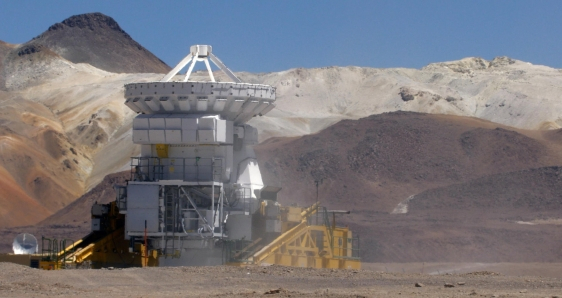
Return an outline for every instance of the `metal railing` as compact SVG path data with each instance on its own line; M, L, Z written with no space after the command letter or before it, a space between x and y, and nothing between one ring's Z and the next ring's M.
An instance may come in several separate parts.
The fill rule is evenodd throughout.
M127 210L127 190L126 186L114 186L114 188L116 192L116 198L117 206L120 211L124 211Z
M258 239L254 241L242 240L222 240L223 256L223 263L240 263L249 264L253 261L252 257L257 251L263 247L260 243L262 239L258 237Z
M334 239L334 244L332 247L332 251L334 258L358 259L360 258L359 237L347 238L335 236Z
M69 267L67 261L69 261L68 255L76 251L75 242L69 239L63 239L59 240L55 238L47 238L42 235L42 245L41 260L55 263L53 269L65 269Z
M228 202L230 207L238 209L249 214L253 214L258 207L258 201L254 198L252 196L251 188L247 187L242 187L232 191L228 198Z
M222 182L223 158L202 158L198 157L190 158L170 158L148 157L131 157L131 180L138 181L180 180L192 182L205 182L209 181Z
M333 230L328 213L326 207L318 206L316 210L316 214L314 214L308 217L308 225L323 225L325 226L327 231L328 231L328 242L333 249L334 244L333 239Z
M334 258L341 258L360 259L360 241L359 236L355 236L351 238L336 236L334 236L334 228L333 224L330 219L329 213L325 207L318 206L317 209L316 214L308 217L308 225L314 225L325 226L327 232L328 240L334 256ZM336 228L341 227L343 226L336 226Z

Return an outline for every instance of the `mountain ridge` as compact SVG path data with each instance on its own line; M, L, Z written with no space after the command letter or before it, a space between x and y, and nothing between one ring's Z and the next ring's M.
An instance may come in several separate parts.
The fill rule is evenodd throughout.
M140 73L167 73L171 68L132 38L129 34L124 31L114 19L101 13L97 12L71 16L61 22L53 24L46 31L21 46L40 46L48 48L70 62L75 63L87 63L95 67L109 72Z

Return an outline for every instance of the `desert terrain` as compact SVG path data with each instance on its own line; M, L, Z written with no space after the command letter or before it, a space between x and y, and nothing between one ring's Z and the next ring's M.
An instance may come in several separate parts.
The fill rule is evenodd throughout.
M562 70L502 57L488 61L474 56L455 61L433 63L421 69L379 69L354 66L288 70L274 73L236 73L244 82L267 84L277 87L277 108L249 122L259 130L261 142L255 149L265 184L282 187L280 203L307 206L317 201L315 181L319 181L318 198L326 208L350 210L352 214L337 217L338 224L348 225L361 240L363 271L339 271L276 267L157 268L44 272L16 265L0 263L0 297L56 295L71 296L223 296L338 297L407 296L440 297L470 296L481 297L551 297L562 294L562 117L561 91ZM69 17L24 44L0 43L0 252L10 252L12 239L20 232L55 238L80 239L90 231L90 206L95 202L105 203L115 200L114 184L124 184L130 176L129 158L140 153L131 140L131 124L136 114L124 105L123 84L159 80L170 68L122 30L114 19L98 13ZM227 77L217 72L214 76L222 81ZM218 54L229 49L213 49ZM456 287L444 288L446 282Z
M86 297L118 296L123 297L301 297L560 297L562 290L561 278L518 276L507 276L489 271L481 271L435 274L409 273L398 273L369 270L344 270L293 268L279 266L259 267L230 267L226 266L206 267L132 268L127 269L75 270L43 271L9 263L0 263L0 296L9 297L75 296Z

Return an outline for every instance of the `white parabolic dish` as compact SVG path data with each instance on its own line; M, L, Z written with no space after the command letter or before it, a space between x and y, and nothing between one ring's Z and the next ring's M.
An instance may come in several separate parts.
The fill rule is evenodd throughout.
M13 252L18 255L21 254L33 254L38 252L38 243L36 237L31 234L25 233L23 233L18 235L14 238L13 245Z

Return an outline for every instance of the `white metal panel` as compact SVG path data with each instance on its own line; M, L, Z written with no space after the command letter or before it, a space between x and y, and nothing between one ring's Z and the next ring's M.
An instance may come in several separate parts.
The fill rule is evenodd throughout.
M249 85L246 90L247 90L247 96L251 97L255 97L256 93L256 92L255 88L257 87L247 84Z
M127 209L144 208L158 208L159 185L147 184L129 184L127 187Z
M196 130L198 127L198 119L196 118L183 118L181 119L182 123L181 129L184 130Z
M191 107L191 104L187 96L178 96L178 104L179 106L181 111L190 111Z
M174 111L179 111L180 109L179 110L179 105L178 101L177 96L171 96L169 100L167 101L174 107Z
M216 83L214 82L210 83L204 82L199 82L201 83L197 83L202 85L203 94L211 94L212 90L212 89Z
M198 179L197 172L198 174L198 167L196 166L191 165L187 165L183 168L185 168L184 179L186 181L197 181Z
M193 94L205 94L204 91L204 85L199 83L191 83L192 90L191 88L191 90Z
M208 99L206 98L199 98L201 99L197 99L197 111L207 111L208 105Z
M127 209L126 223L127 231L130 232L144 232L145 228L145 220L147 225L147 232L153 233L154 232L158 232L158 209Z
M141 157L152 157L152 145L150 144L145 144L141 145ZM148 132L147 130L147 134L148 136Z
M170 159L170 163L165 171L167 171L169 179L174 180L183 180L184 169L183 160L184 159Z
M262 111L269 106L269 102L265 102L263 101L253 110L253 114L257 115L261 114Z
M215 130L216 128L217 119L214 117L202 117L198 119L198 129L207 130Z
M223 111L226 104L227 100L226 98L217 98L213 106L213 111L217 112L221 112Z
M181 130L182 128L182 118L176 117L173 115L168 116L170 117L165 118L165 128L168 129L177 130Z
M126 85L125 96L127 98L141 96L146 96L178 94L205 94L241 96L250 96L273 100L275 99L275 88L267 85L229 82L225 82L221 83L217 82L168 82L166 83L156 83L158 87L154 87L154 83L134 83Z
M145 230L145 220L147 224L147 232L158 232L158 211L159 185L128 184L127 188L127 210L126 223L127 231L132 231L136 232Z
M182 131L180 130L165 130L165 143L168 144L181 144L182 142Z
M142 110L134 104L133 100L135 99L133 98L127 98L125 104L132 110L137 113L143 112L142 111Z
M233 142L233 137L234 133L233 122L231 121L225 121L226 130L225 135L226 133L226 139L223 141L230 144L234 143Z
M148 115L141 115L143 114L139 115L133 119L133 129L145 129L145 130L149 129L149 120L147 116Z
M229 91L231 84L229 83L218 83L214 86L216 87L213 89L214 94L218 96L229 96L230 94L230 89Z
M150 143L155 144L161 144L165 143L165 131L163 130L149 130L149 137Z
M156 111L155 112L160 110L160 104L159 100L154 97L150 96L144 99L144 102L149 106L152 111Z
M152 111L145 102L143 97L137 97L133 99L133 104L135 104L138 108L139 109L146 113L151 113Z
M227 125L227 121L225 120L217 120L216 125L216 141L219 142L226 142L227 138L227 131L226 127Z
M237 214L233 214L228 217L226 225L226 229L228 230L228 239L235 240L245 239L246 240L252 240L252 215Z
M165 118L159 115L158 117L153 117L149 118L149 123L151 131L152 130L163 130L166 128L165 123Z
M191 84L187 83L172 82L172 89L173 94L183 95L190 94L191 94Z
M216 131L214 130L198 130L198 140L200 143L211 142L216 142Z
M241 108L245 101L246 100L237 99L233 101L229 109L230 112L235 112L235 113L239 112Z
M160 103L164 109L164 110L169 111L174 111L175 108L170 96L163 96L159 98Z
M133 143L138 144L150 144L150 138L149 140L148 130L133 130Z
M182 129L181 134L182 132L182 143L196 143L197 141L197 130L188 130Z
M259 102L260 101L254 100L246 102L246 103L243 108L243 112L245 113L249 113L251 112L258 106Z

